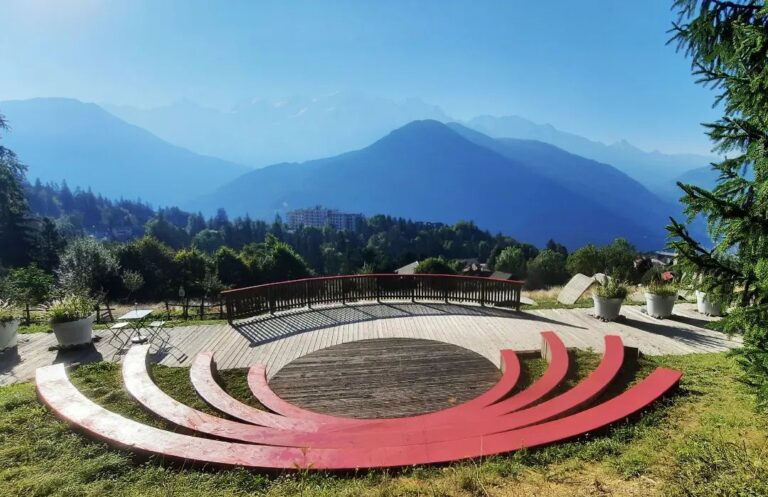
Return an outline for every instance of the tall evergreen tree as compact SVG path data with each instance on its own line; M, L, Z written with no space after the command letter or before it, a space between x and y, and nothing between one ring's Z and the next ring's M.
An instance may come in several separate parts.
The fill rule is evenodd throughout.
M26 264L31 261L35 234L34 226L30 215L23 185L26 168L19 160L14 152L0 144L0 265L12 267ZM8 126L4 116L0 114L0 132L8 130Z
M705 127L717 151L727 157L711 166L719 173L718 182L712 190L680 183L689 223L695 216L705 216L714 245L703 244L693 238L684 224L673 220L669 228L672 247L677 250L682 268L692 281L712 297L735 307L723 321L725 329L744 334L744 358L749 380L755 384L764 405L768 405L768 9L763 1L676 0L673 5L680 17L673 27L673 42L691 58L693 70L700 83L719 91L716 102L723 106L723 117Z

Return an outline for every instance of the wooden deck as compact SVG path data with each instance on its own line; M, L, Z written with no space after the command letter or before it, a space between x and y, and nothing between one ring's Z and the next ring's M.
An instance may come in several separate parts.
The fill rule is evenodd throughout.
M464 348L434 340L395 338L361 340L341 344L316 351L295 360L277 372L270 382L271 388L283 399L301 407L324 414L358 418L385 418L410 416L452 407L476 397L494 386L501 376L500 370L483 356Z
M226 324L179 327L169 330L167 341L153 345L157 360L167 366L188 366L199 351L215 351L219 369L242 368L258 363L266 364L269 378L294 359L324 348L357 340L379 338L413 338L439 341L467 348L499 366L501 349L534 350L540 346L540 331L555 330L567 346L601 351L605 334L619 334L627 346L639 348L642 353L650 355L716 352L739 346L741 340L702 328L711 318L698 314L692 304L677 304L673 319L660 321L645 315L639 306L622 307L623 322L604 323L590 316L591 309L530 310L518 313L486 307L435 303L404 303L346 305L285 312L230 326ZM108 342L109 331L97 331L96 335L103 338L89 348L64 352L55 350L56 340L52 334L36 334L20 335L18 348L0 354L0 385L31 380L37 367L58 363L77 363L103 360L119 361L124 353Z

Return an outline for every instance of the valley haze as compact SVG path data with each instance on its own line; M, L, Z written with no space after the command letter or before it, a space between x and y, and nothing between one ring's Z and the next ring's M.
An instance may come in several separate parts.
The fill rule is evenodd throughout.
M29 180L62 182L114 198L138 198L159 206L176 206L210 215L224 207L228 213L270 220L292 209L320 205L372 215L381 213L413 219L449 223L470 219L483 228L542 245L551 237L572 248L589 242L603 244L621 235L645 250L664 246L664 227L670 215L679 215L674 182L679 175L698 174L697 181L709 181L706 156L647 153L626 143L607 145L513 116L500 117L482 116L463 122L453 122L439 108L414 99L404 102L341 93L301 104L315 104L322 112L287 102L279 106L259 102L247 104L249 119L236 111L219 116L220 121L182 113L167 122L181 144L237 142L241 152L299 155L318 154L344 146L351 147L342 153L300 163L282 162L257 169L190 150L120 118L100 106L71 99L47 98L0 102L13 130L5 140L29 166ZM221 131L241 127L237 137L222 131L230 142L221 142L209 127L223 121ZM365 110L367 127L355 120Z

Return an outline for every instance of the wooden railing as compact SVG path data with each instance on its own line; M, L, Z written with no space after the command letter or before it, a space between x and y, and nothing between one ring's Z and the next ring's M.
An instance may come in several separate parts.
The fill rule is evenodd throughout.
M363 274L302 279L223 291L221 295L225 305L227 320L231 323L235 320L295 308L310 307L314 304L343 303L370 300L393 300L467 302L513 308L519 311L522 282L518 281L468 276L416 274L410 275L385 274Z

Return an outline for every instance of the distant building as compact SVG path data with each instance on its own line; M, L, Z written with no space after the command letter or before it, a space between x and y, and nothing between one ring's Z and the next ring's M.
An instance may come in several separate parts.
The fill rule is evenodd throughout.
M289 227L294 229L303 226L321 228L326 226L330 226L338 230L351 231L356 231L359 223L366 219L362 214L348 213L344 213L337 210L317 206L312 208L299 209L287 212L287 223Z

